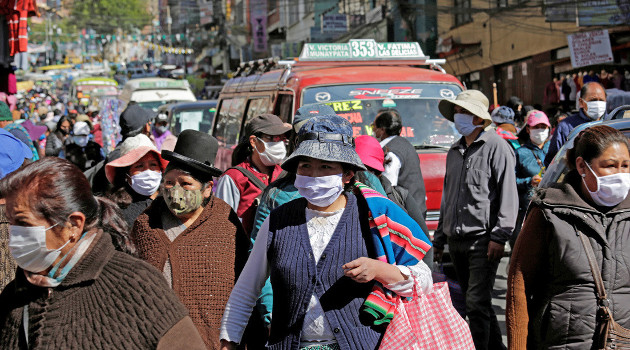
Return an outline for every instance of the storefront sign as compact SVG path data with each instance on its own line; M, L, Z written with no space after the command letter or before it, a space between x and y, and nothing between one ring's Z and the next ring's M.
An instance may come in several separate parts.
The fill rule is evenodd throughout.
M571 53L571 63L574 69L575 68L604 63L613 62L613 58L608 30L597 30L599 31L585 32L572 34L567 36L569 46Z

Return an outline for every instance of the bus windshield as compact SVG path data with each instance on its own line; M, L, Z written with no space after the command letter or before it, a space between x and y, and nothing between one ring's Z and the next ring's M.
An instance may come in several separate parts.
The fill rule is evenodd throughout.
M354 137L361 135L372 135L371 125L377 113L384 109L396 109L400 114L403 121L401 136L407 138L416 148L448 147L461 137L452 124L442 116L437 108L440 100L454 98L462 89L456 84L415 83L395 83L387 84L379 83L377 84L363 84L309 87L303 91L303 104L323 103L331 106L337 114L345 118L352 124Z

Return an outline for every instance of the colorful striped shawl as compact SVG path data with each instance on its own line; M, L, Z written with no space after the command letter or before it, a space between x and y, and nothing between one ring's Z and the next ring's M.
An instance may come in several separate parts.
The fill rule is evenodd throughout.
M376 259L395 265L415 265L424 257L432 245L429 239L416 222L400 207L381 194L360 182L355 182L355 188L359 191L354 191L362 195L366 200L369 210L370 229L372 234L372 242L376 252ZM396 294L385 288L381 283L376 282L372 291L366 299L361 309L361 313L375 325L388 324L393 318L396 305Z

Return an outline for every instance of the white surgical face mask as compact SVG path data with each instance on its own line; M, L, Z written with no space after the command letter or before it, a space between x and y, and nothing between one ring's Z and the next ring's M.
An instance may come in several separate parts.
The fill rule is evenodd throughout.
M133 190L139 194L146 196L150 196L155 193L158 189L160 185L162 177L162 173L156 171L150 170L146 170L142 172L135 175L131 176L131 183L130 185Z
M587 106L587 110L586 113L589 117L589 118L593 120L597 120L603 116L606 110L606 102L604 101L588 101L590 102L586 102Z
M255 146L256 151L259 155L262 162L265 166L274 166L282 163L286 156L286 147L284 141L272 142L266 142L259 138L257 139L265 145L265 151L261 153Z
M73 136L74 143L81 147L85 147L89 141L88 136Z
M617 205L625 199L630 189L630 173L620 173L604 176L597 176L588 163L586 163L588 168L595 177L597 181L597 187L596 191L590 191L582 175L582 180L590 195L594 202L601 206L612 207Z
M481 127L480 125L473 125L473 116L468 114L458 113L454 113L454 120L455 126L458 132L464 136L468 136L473 133L476 128Z
M157 133L161 135L165 133L168 129L168 126L166 125L161 125L159 126L155 126L155 129Z
M60 247L52 250L48 249L46 245L46 232L59 224L56 224L47 228L43 226L38 226L30 227L11 225L9 227L9 249L11 254L18 264L23 269L35 273L43 271L50 267L59 256L61 251L70 241L70 240Z
M296 179L293 185L297 188L300 195L307 199L308 202L317 207L328 207L340 196L344 188L341 174L327 176L315 177L296 175Z
M546 129L530 129L530 141L536 145L540 145L544 143L547 139L549 136L549 128L544 128Z

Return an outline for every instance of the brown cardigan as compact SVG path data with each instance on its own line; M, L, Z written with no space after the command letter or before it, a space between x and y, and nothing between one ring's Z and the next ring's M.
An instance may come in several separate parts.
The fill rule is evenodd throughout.
M223 200L212 197L197 220L187 228L171 243L162 228L161 212L166 205L162 197L158 197L144 213L139 216L134 225L132 236L137 248L139 257L162 271L168 258L172 269L173 289L188 309L192 319L209 349L220 349L219 327L224 309L232 289L247 259L247 251L249 247L249 241L235 212Z
M186 309L167 285L159 271L146 263L114 249L110 235L101 231L90 247L57 288L36 287L28 282L22 269L18 269L16 277L0 295L0 349L26 349L23 324L24 306L28 304L29 328L29 349L162 349L173 349L172 344L178 344L179 348L192 349L204 349L204 343L186 313Z
M6 216L6 204L0 204L0 291L14 278L17 265L10 253L8 246L9 240L9 224L8 219Z

